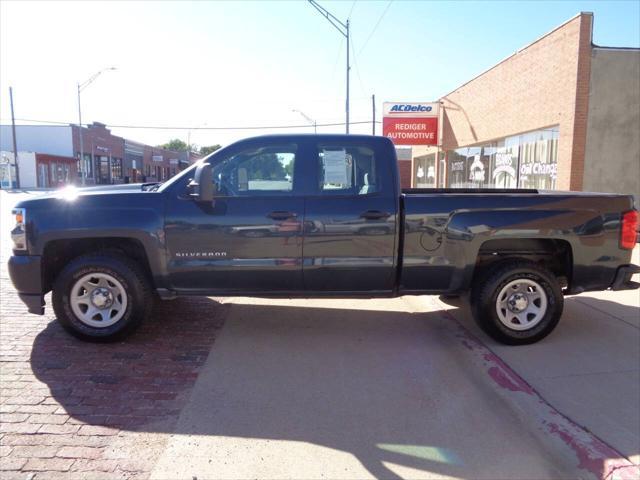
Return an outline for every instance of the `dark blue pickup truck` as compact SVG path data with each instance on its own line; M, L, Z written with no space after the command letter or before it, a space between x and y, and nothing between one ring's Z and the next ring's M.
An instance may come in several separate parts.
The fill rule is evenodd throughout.
M155 296L167 300L183 295L314 297L385 297L441 293L455 296L469 291L475 319L486 332L503 343L522 344L539 341L553 330L562 315L563 296L593 290L639 288L631 278L640 268L630 264L638 220L632 197L625 195L519 190L400 190L394 146L387 138L352 135L284 135L249 138L220 150L163 184L133 185L110 189L70 189L19 203L15 209L16 225L12 232L14 250L9 262L10 277L30 313L43 314L45 293L52 291L53 307L59 321L71 333L87 340L111 340L129 334L149 313Z

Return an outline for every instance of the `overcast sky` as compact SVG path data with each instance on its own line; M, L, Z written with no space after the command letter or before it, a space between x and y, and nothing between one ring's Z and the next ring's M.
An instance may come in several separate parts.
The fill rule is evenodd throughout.
M83 122L99 121L112 125L233 127L259 125L301 125L307 122L294 108L321 123L343 122L345 94L345 44L339 33L305 1L263 2L24 2L0 1L0 115L3 123L9 123L8 87L13 86L16 118L77 123L76 84L104 67L115 66L118 70L104 73L82 93ZM371 121L371 93L375 93L379 111L382 101L433 101L583 10L595 12L594 43L604 46L640 47L640 2L425 2L319 1L341 19L351 18L353 40L351 87L352 121ZM113 128L113 133L157 145L177 136L187 141L187 131ZM225 143L269 130L193 131L190 141L201 145ZM370 133L371 123L352 127L352 132ZM344 132L344 126L322 128L318 131Z

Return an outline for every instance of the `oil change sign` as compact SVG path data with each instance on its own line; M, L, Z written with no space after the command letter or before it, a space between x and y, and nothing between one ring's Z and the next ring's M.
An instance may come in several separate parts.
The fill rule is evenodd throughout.
M430 103L384 102L383 107L383 135L391 139L395 145L437 145L438 139L438 125L439 103Z

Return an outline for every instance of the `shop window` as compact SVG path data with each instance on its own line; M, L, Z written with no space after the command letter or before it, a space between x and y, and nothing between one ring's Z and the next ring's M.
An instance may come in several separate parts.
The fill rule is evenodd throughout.
M446 184L446 152L440 150L439 155L439 168L437 173L438 179L438 188L444 188Z
M559 131L558 127L534 132L520 136L520 145L521 152L519 172L519 186L523 188L546 189L552 190L556 188L557 174L557 155Z
M47 168L47 164L43 163L38 163L38 187L46 188L50 187L50 183Z
M492 143L448 151L446 156L447 174L447 186L451 188L512 188L555 189L557 173L558 126L505 138Z
M97 164L99 168L98 172L99 174L99 183L107 183L109 178L109 156L96 156Z
M85 178L93 178L93 169L92 162L91 153L83 153L84 162L81 165L80 158L80 154L79 151L76 157L77 159L76 165L77 169L78 177L81 177L81 173L84 172Z
M114 180L121 180L122 178L122 159L118 158L112 158L111 161L111 179Z
M447 170L448 186L451 188L481 188L485 186L487 177L486 159L483 162L482 147L467 147L448 152L448 172Z
M433 188L436 184L436 154L434 153L414 158L414 185L418 188Z

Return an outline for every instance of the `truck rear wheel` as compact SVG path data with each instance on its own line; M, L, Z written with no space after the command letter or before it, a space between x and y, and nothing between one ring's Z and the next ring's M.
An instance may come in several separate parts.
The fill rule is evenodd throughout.
M563 296L561 288L554 275L544 268L534 263L525 261L512 261L501 265L476 281L472 294L472 309L475 320L482 330L499 342L511 345L519 345L537 342L552 332L559 322L563 308Z
M52 298L54 310L58 320L65 329L75 336L84 340L97 341L112 341L122 338L134 331L149 313L152 307L153 298L148 280L137 264L119 254L110 252L82 256L75 259L65 267L54 282Z

